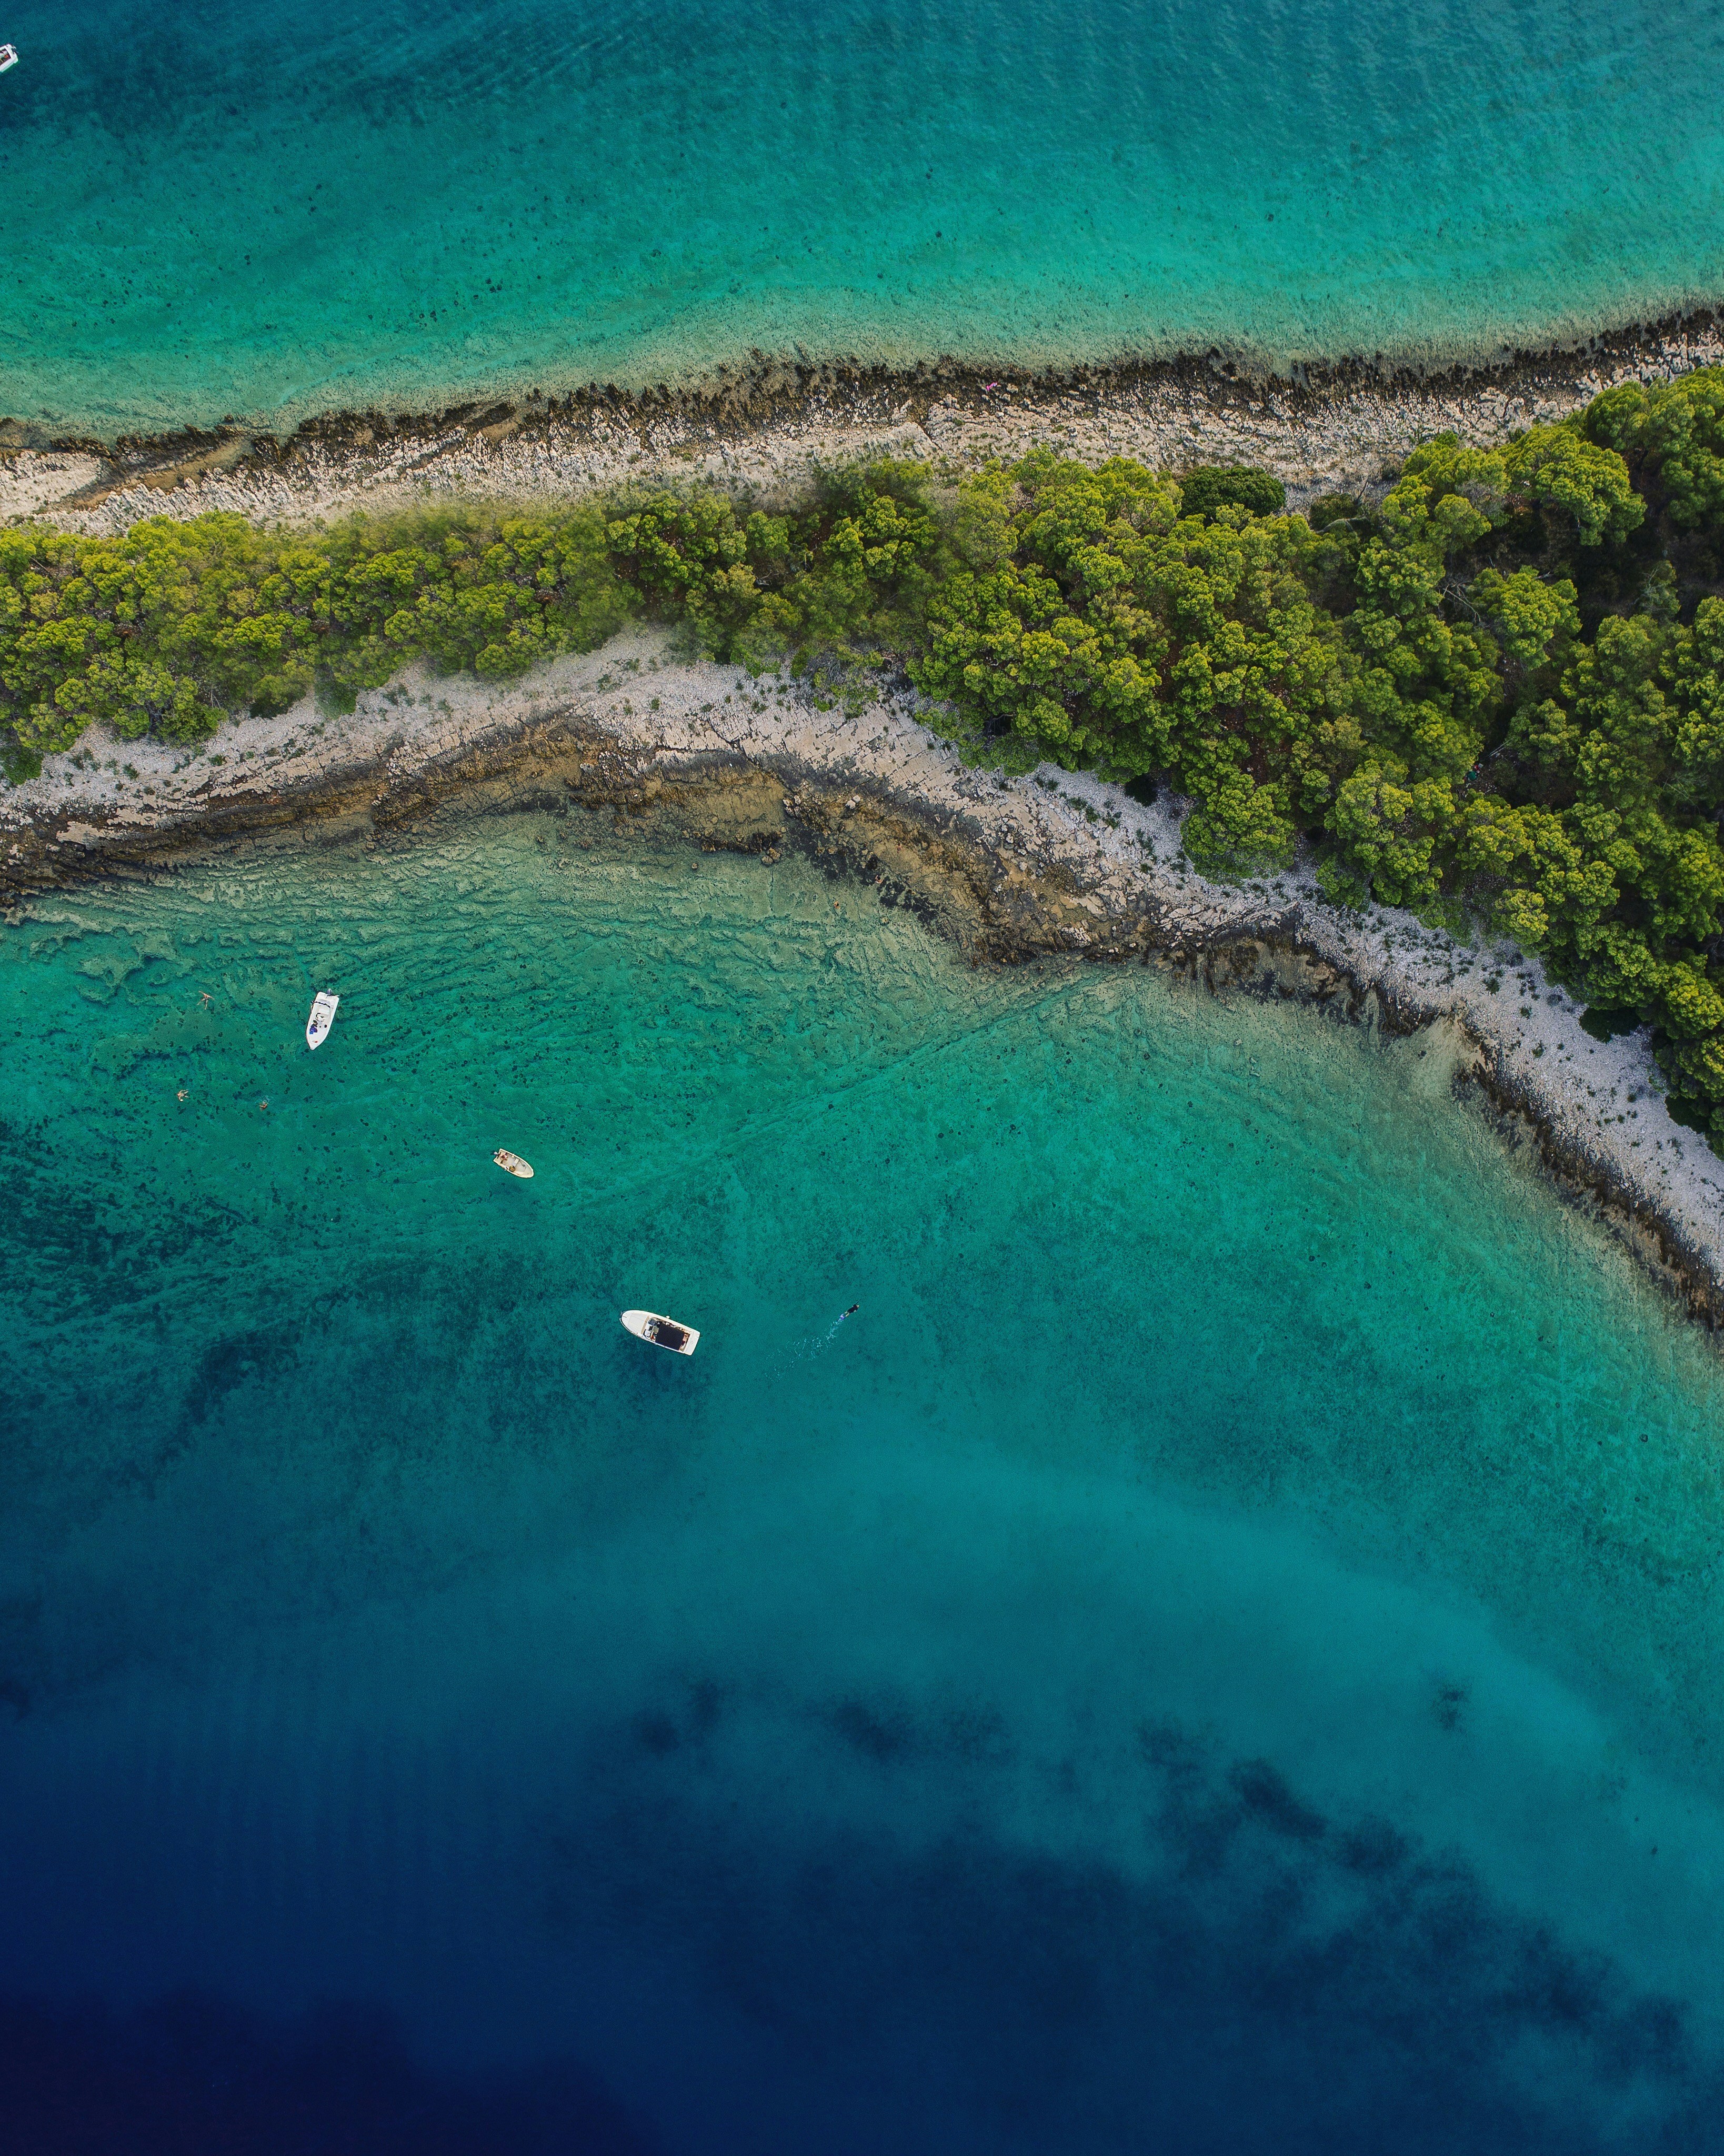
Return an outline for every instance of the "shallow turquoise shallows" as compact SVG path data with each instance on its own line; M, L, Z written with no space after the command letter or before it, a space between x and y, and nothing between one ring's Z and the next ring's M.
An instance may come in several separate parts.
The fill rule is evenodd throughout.
M15 0L0 28L23 58L0 81L0 177L8 270L0 302L0 408L28 423L110 435L237 417L280 424L315 409L382 403L423 409L466 393L680 379L760 352L908 362L941 353L1039 363L1222 347L1281 364L1362 352L1432 362L1570 336L1724 297L1724 5L1638 0L1082 0L1075 3L761 0L214 0L166 9L136 0Z
M1724 1884L1724 1463L1715 1352L1452 1095L1443 1050L1120 968L972 969L875 891L798 865L619 847L580 814L448 823L384 850L286 851L37 901L0 931L0 1272L8 1346L0 1493L0 2044L12 2092L166 2086L181 2116L251 2125L84 2147L732 2152L1684 2151L1716 2145ZM336 2112L359 2092L371 2138L272 2139L259 2122ZM621 1308L664 1310L703 1333L689 1361L625 1336ZM316 988L342 998L324 1046L303 1042ZM534 1164L530 1183L492 1166L500 1144Z

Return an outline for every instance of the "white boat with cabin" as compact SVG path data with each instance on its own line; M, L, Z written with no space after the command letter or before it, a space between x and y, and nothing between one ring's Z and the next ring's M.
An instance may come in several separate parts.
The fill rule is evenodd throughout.
M315 1050L326 1038L334 1019L340 999L339 995L320 991L315 997L306 1025L306 1039L309 1050Z
M521 1157L505 1148L498 1148L492 1156L495 1163L516 1177L526 1179L532 1179L535 1172L531 1166Z
M0 74L18 64L19 56L16 49L12 44L0 44Z
M664 1316L639 1310L626 1310L620 1314L620 1321L624 1328L638 1337L672 1352L692 1356L700 1336L698 1330L687 1327Z

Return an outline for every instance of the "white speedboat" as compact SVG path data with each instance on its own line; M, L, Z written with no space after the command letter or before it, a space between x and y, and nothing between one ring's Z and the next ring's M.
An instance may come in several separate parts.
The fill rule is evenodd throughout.
M495 1163L512 1175L525 1179L531 1179L535 1173L531 1166L519 1156L505 1148L499 1148L492 1156Z
M340 999L339 996L327 992L319 992L314 998L306 1026L306 1039L309 1050L316 1050L326 1038L336 1015Z
M629 1310L620 1313L620 1321L624 1328L638 1337L673 1352L692 1356L700 1336L699 1331L680 1324L667 1317L639 1310Z
M19 57L15 47L9 43L0 44L0 73L3 73L17 64Z

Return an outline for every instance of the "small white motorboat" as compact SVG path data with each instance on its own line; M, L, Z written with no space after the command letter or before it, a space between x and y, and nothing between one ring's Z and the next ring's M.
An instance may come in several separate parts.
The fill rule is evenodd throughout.
M15 47L9 43L0 44L0 73L3 73L17 64L19 57Z
M624 1328L638 1337L672 1352L692 1356L700 1336L699 1331L680 1324L667 1317L639 1310L629 1310L620 1313L620 1321Z
M336 1012L340 999L339 996L327 992L319 992L314 998L306 1026L306 1039L309 1050L315 1050L326 1039Z
M512 1175L525 1179L531 1179L535 1173L533 1168L521 1157L505 1148L499 1148L492 1156L495 1163Z

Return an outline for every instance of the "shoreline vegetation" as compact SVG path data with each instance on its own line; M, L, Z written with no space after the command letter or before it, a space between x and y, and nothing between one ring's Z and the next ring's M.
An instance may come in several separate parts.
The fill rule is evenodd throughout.
M844 697L902 677L970 761L1021 774L1044 761L1192 801L1181 844L1199 874L1236 879L1285 870L1304 850L1331 901L1398 907L1455 932L1470 919L1541 956L1605 1032L1650 1024L1675 1118L1724 1139L1724 369L1700 369L1667 384L1620 383L1564 421L1516 429L1502 449L1474 449L1448 433L1412 451L1379 499L1335 491L1288 514L1283 481L1249 466L1198 466L1176 477L1118 457L1094 468L1047 448L956 478L900 457L818 473L799 504L776 513L714 487L639 485L536 515L454 505L274 532L232 513L145 520L110 537L24 526L0 532L0 769L16 783L100 725L117 739L202 746L234 716L275 716L308 695L341 711L415 662L503 681L646 620L675 624L700 654L766 673L782 662Z

